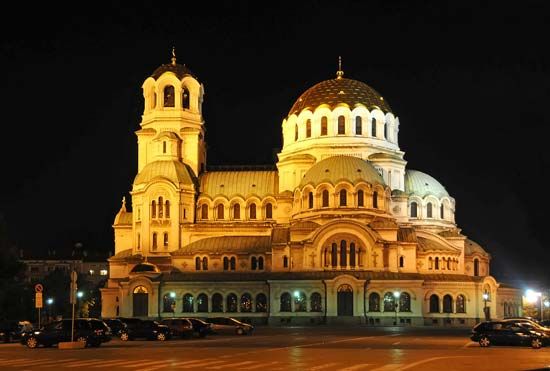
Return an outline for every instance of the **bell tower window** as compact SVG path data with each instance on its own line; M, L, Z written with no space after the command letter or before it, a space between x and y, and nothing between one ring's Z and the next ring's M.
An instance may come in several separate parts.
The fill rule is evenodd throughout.
M173 107L175 106L174 93L174 87L170 85L169 85L164 88L164 107Z
M240 219L240 205L238 204L234 204L233 209L233 219L237 220Z
M441 204L440 209L440 219L444 219L444 204Z
M153 200L151 206L151 216L152 218L156 218L156 201Z
M343 189L343 190L340 191L340 206L347 206L347 191Z
M345 133L345 117L341 115L341 116L338 117L338 135L344 135Z
M153 250L156 250L157 248L157 233L155 233L157 232L153 233L152 238L152 246Z
M161 197L159 197L158 202L158 216L159 218L163 218L163 198Z
M433 210L432 203L428 203L427 206L427 218L431 218L433 217L433 213L432 208Z
M185 109L189 109L190 107L190 98L189 91L188 89L184 87L182 93L182 108Z
M217 219L219 220L223 220L224 218L224 205L222 204L218 204L217 209Z
M166 147L166 143L167 142L163 141L163 154L167 153L166 152L167 146Z
M418 207L416 202L412 202L411 205L411 207L410 214L412 218L417 218L418 212Z
M356 127L356 135L362 135L362 118L359 116L357 116L355 121Z
M359 190L357 194L357 206L359 207L363 207L364 205L364 192L363 190Z
M311 209L313 208L313 192L309 192L308 195L308 208Z
M327 117L325 116L324 115L321 119L321 136L326 136L327 134L327 125L328 127L327 121Z
M324 189L322 193L322 207L329 207L329 194L328 190Z
M372 118L371 131L371 135L372 137L376 137L377 135L376 124L377 126L376 118Z
M306 123L306 138L310 138L311 136L311 121L309 118Z
M268 219L272 219L273 216L272 209L273 208L271 203L267 203L265 207L265 218Z
M255 204L251 204L249 210L249 215L251 220L254 219L256 219L256 206Z
M208 219L208 205L204 204L201 207L201 219L206 220Z
M166 199L165 206L165 216L166 218L170 218L170 202L167 200Z

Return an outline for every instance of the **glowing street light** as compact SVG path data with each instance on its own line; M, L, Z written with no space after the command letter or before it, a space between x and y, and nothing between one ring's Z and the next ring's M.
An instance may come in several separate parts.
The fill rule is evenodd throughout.
M395 323L393 324L397 325L398 321L398 308L399 304L400 292L399 291L395 291L394 290L393 295L395 299L394 301L395 315Z
M488 292L484 292L482 295L484 302L484 307L483 309L485 317L485 320L488 321L490 320L488 312L487 303L487 302L489 299L489 294Z
M49 305L53 304L54 300L53 298L48 298L46 301L47 304Z
M540 299L540 320L543 321L543 312L544 310L543 297L541 292L538 292L531 289L527 289L525 293L525 297L528 303L533 303L531 304L537 303ZM550 303L549 301L549 305L550 307Z
M77 297L80 298L82 298L84 294L82 291L78 291L77 293Z

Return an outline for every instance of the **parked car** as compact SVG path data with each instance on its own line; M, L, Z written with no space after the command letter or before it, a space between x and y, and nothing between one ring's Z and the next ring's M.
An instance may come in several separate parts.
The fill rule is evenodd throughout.
M71 341L72 319L65 319L63 320L54 322L45 326L38 330L27 331L22 334L20 342L30 348L37 348L39 345L48 346L56 345L60 342L66 342ZM74 341L80 341L85 342L87 346L99 347L103 342L107 342L111 340L111 333L108 326L102 321L98 319L80 318L74 320Z
M0 323L0 342L4 342L7 343L20 340L21 336L23 332L32 330L32 324L28 321L5 320Z
M228 317L216 317L212 318L208 318L208 322L212 324L212 332L219 334L235 334L239 335L250 334L254 330L253 326L240 321L234 318Z
M192 323L188 319L184 318L172 318L168 319L163 319L160 324L168 326L171 332L171 336L175 336L185 338L189 338L193 337L194 332Z
M550 342L550 337L542 332L535 331L520 324L522 323L501 321L488 321L477 324L472 330L471 340L478 342L481 347L487 347L491 345L526 345L538 349Z
M193 327L194 334L199 337L204 337L208 335L213 333L212 328L212 324L197 318L185 318L190 321Z
M112 334L115 336L120 337L121 333L127 329L127 325L119 319L104 319L103 321L108 325L111 330Z
M126 331L121 331L120 339L124 341L132 340L142 338L150 340L154 340L165 341L171 337L170 329L165 325L160 324L156 321L152 320L143 320L136 318L118 318L127 325Z
M520 324L524 327L531 329L535 331L541 332L547 335L550 335L550 328L546 327L540 323L540 322L525 318L520 317L516 319L508 319L502 320L502 322L509 323L515 323Z

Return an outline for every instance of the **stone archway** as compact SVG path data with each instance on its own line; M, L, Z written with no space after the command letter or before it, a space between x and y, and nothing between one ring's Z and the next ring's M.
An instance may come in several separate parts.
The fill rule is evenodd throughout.
M354 305L353 288L347 284L343 284L338 287L337 294L337 312L338 316L353 316L353 303Z
M133 291L133 317L148 317L148 292L145 286L136 286Z

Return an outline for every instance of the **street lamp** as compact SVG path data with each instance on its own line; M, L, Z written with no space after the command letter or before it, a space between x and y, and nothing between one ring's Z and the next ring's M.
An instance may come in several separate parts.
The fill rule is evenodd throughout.
M83 292L82 291L78 291L77 293L77 297L80 298L84 297L83 296Z
M488 321L490 320L488 313L487 302L489 299L489 294L486 292L484 292L482 296L484 301L484 309L483 309L485 317L485 320Z
M50 297L46 299L46 304L48 305L47 314L47 319L48 323L50 321L50 317L52 317L52 311L51 307L54 302L54 299Z
M172 304L171 302L171 307L173 315L173 317L175 317L176 301L176 293L172 291L169 295L172 300L173 298Z
M395 299L394 301L395 315L395 325L397 325L398 321L398 308L399 304L400 292L398 291L394 291L393 295Z
M541 292L536 292L533 290L529 289L525 291L526 300L530 303L534 303L540 300L540 320L543 321L543 309L544 311L543 302L543 297Z

